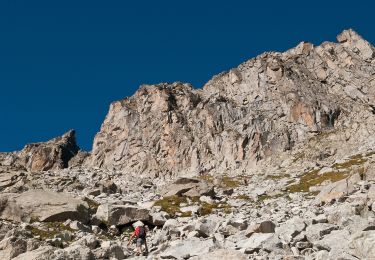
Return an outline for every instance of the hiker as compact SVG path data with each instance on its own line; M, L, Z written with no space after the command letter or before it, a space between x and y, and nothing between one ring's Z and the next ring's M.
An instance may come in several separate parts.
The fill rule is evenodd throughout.
M146 232L148 231L148 227L144 225L141 221L138 221L134 223L133 226L135 229L135 230L131 236L127 245L128 246L130 245L132 241L136 241L136 247L137 251L136 255L142 255L142 245L146 246L145 247L145 254L148 254L148 249L146 241Z

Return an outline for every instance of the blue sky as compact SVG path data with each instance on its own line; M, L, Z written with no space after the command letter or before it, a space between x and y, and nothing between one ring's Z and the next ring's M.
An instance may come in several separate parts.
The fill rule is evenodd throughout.
M346 28L353 28L370 42L375 43L373 12L375 4L364 1L230 1L164 1L86 0L40 1L0 0L0 121L0 151L20 150L26 143L44 141L62 134L70 129L76 129L80 148L91 151L92 141L107 113L110 102L132 95L141 84L180 81L192 83L196 87L200 87L213 76L265 51L284 51L305 40L319 45L322 41L335 41L336 35Z

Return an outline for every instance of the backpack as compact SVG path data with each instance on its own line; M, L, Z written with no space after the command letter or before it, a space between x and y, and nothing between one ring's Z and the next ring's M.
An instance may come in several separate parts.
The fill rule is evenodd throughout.
M144 227L142 226L138 226L135 231L136 233L136 237L139 238L145 238L146 236L146 232Z

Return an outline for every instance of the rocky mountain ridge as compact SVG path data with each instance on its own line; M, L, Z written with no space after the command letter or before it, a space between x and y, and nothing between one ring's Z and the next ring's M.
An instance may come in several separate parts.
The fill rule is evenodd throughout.
M26 145L22 151L0 154L0 259L7 259L193 259L371 259L375 254L375 141L374 133L375 103L375 48L352 30L346 30L338 36L338 43L325 42L318 46L303 42L296 47L283 53L269 52L245 62L236 68L213 77L202 89L193 89L191 85L182 83L144 85L131 97L113 103L95 139L91 153L79 151L74 130L47 142ZM147 256L137 256L126 244L134 223L141 220L150 227L147 239L150 251Z
M134 96L112 103L107 116L94 140L91 159L88 165L113 169L119 169L129 172L151 174L159 173L177 176L203 173L241 172L250 172L262 160L284 152L293 151L294 147L306 144L309 139L331 130L338 131L337 142L345 138L345 143L355 140L348 147L357 147L361 141L374 142L372 122L374 114L374 48L353 31L349 29L338 36L339 43L326 42L319 46L304 42L284 53L265 53L240 65L236 68L216 76L201 89L194 89L188 84L178 83L141 86ZM355 127L359 135L347 129ZM367 124L362 130L362 123Z

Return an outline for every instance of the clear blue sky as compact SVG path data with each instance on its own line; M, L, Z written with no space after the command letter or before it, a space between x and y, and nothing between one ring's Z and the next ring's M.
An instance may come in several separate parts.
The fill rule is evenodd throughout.
M174 1L78 0L32 0L0 0L0 151L11 151L21 149L27 143L47 140L61 134L70 129L76 129L79 144L83 150L91 150L93 137L99 129L111 102L133 94L140 84L178 81L189 82L199 88L213 76L265 51L283 51L296 45L301 41L309 41L319 45L324 40L334 41L337 34L349 26L371 42L375 43L374 16L375 4L368 1L235 1L193 1Z

